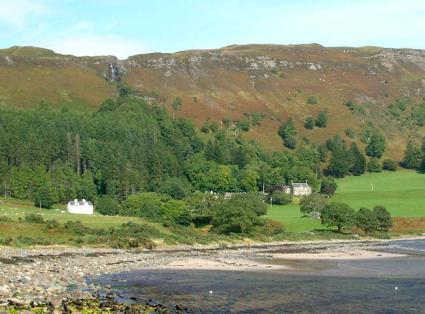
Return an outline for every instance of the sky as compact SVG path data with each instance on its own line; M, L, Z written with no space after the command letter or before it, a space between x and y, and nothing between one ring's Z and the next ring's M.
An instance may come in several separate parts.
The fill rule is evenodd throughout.
M279 0L64 0L0 0L0 49L16 45L21 46L35 46L53 49L57 52L81 56L88 55L115 55L122 59L135 54L153 52L173 52L183 50L217 48L234 44L291 44L318 43L325 46L378 46L398 48L414 48L425 49L425 0Z

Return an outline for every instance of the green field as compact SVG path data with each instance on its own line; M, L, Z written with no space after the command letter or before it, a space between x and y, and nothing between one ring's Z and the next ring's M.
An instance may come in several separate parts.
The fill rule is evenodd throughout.
M367 174L358 177L352 176L337 180L338 188L336 195L330 201L347 203L356 210L362 207L372 208L377 205L382 205L386 207L394 217L425 217L425 175L417 173L413 171L402 170L395 172L387 172ZM319 221L308 218L302 218L299 209L299 205L270 206L267 217L284 223L285 231L292 232L304 232L311 231L315 229L324 229L321 225Z

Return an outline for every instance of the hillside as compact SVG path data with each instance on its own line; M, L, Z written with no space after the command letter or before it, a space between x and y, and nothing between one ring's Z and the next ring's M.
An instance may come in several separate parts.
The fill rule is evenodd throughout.
M348 127L354 129L354 140L359 142L362 125L369 120L384 133L387 139L387 156L401 159L407 138L418 138L425 134L425 106L421 106L425 92L425 51L409 49L388 49L376 47L348 48L327 48L316 44L290 46L264 45L230 46L219 49L186 51L169 54L156 53L132 56L126 60L119 60L113 56L93 57L78 57L57 54L50 50L31 47L16 47L0 50L0 104L4 106L24 107L37 106L41 102L59 106L66 106L80 110L95 110L105 98L117 96L117 83L129 86L137 95L151 101L158 101L168 108L175 97L179 96L182 100L182 108L177 114L191 118L199 125L209 118L220 122L223 118L241 119L247 114L257 113L262 116L261 126L254 127L245 135L257 139L268 149L281 149L281 141L276 132L281 122L289 117L294 119L300 137L305 137L319 144L336 133L343 134ZM328 111L328 124L326 128L304 129L303 124L307 116L315 117L322 110ZM307 104L309 96L315 96L318 104ZM343 105L349 99L356 104L351 109ZM396 99L402 99L402 110L397 102L394 106Z

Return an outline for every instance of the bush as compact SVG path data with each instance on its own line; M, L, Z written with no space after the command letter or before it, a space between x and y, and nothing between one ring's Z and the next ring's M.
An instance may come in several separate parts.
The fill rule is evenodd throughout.
M368 172L380 172L382 171L382 167L380 161L376 158L371 158L367 164L367 168Z
M309 214L313 212L318 212L320 213L327 205L327 200L325 196L321 194L315 193L312 194L301 199L300 204L300 211L305 215Z
M320 189L320 193L324 194L328 196L332 196L334 195L337 188L337 184L335 180L331 177L327 177L322 180Z
M144 192L130 195L122 204L120 211L120 215L129 216L143 217L155 220L162 220L162 209L161 207L163 202L167 201L170 198L167 196L152 192Z
M339 233L343 227L350 227L355 225L356 219L355 211L351 207L344 203L331 203L322 210L321 215L321 223L330 227L337 227Z
M255 226L259 221L258 216L266 214L267 206L258 193L251 192L249 193L239 194L221 202L215 207L212 220L213 230L219 233L224 234L237 233L248 234L252 232Z
M50 220L46 221L46 228L49 229L56 229L58 228L60 224L55 220Z
M316 97L314 96L309 96L307 100L307 104L318 104L318 101Z
M171 200L161 205L161 212L163 221L181 225L189 225L191 221L191 216L185 202L178 200Z
M81 221L69 221L64 224L64 228L78 235L83 235L90 232L91 231L90 228L87 227L83 225Z
M263 226L261 226L260 230L261 234L264 234L270 236L276 235L282 233L284 229L283 228L283 224L280 222L269 219L266 219L264 222Z
M325 128L327 124L327 113L324 111L320 111L318 115L314 123L315 123L316 126L320 128Z
M43 217L39 214L26 214L24 218L24 221L30 223L44 223L44 221Z
M373 212L369 209L365 208L361 208L356 214L356 226L367 234L368 234L372 233L376 231L380 228L380 224L374 212Z
M383 161L383 169L385 170L392 171L396 171L397 169L397 162L393 160L387 159Z
M292 195L281 191L275 190L271 195L272 200L273 204L281 205L285 205L291 203L292 199Z
M382 206L375 206L373 210L373 212L375 215L379 223L379 230L382 231L389 231L389 230L392 226L392 219L390 214L386 208Z
M311 117L307 117L304 123L304 127L307 129L314 129L315 123L314 124L314 119Z
M109 196L105 196L103 197L98 199L96 203L96 211L103 215L111 215L109 216L117 215L119 212L119 206L118 201L114 198Z

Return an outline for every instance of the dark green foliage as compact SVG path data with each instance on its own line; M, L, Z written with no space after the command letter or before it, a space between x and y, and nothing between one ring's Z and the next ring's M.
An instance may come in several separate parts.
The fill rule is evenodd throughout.
M353 114L361 116L365 115L366 113L363 107L357 104L350 100L343 104L347 107L348 107Z
M327 225L327 227L337 227L339 233L341 229L345 227L351 227L355 225L356 221L356 216L355 211L351 207L344 203L331 203L325 207L321 212L321 220L322 224Z
M320 111L318 115L314 122L317 127L321 128L325 128L327 124L327 113L324 111Z
M363 154L358 148L354 141L351 145L350 149L350 153L352 162L350 169L351 173L356 176L364 174L366 170L366 159Z
M171 199L161 205L161 212L162 220L174 224L182 225L186 226L190 224L191 220L191 216L189 211L186 205L186 203L180 200L175 200Z
M46 180L41 182L41 186L39 187L35 193L34 200L34 205L38 207L47 208L51 208L52 205L58 201L56 192L48 180Z
M320 193L324 194L328 196L333 196L335 193L337 188L337 184L333 177L326 177L321 181Z
M44 223L44 221L43 217L39 214L26 214L24 218L25 223L26 222L33 223Z
M46 223L46 228L50 230L54 229L58 229L60 225L57 221L53 219L54 220L47 220Z
M351 137L351 139L355 137L355 131L351 128L347 128L345 129L345 133L350 139Z
M353 163L353 159L351 153L351 151L347 149L345 143L341 138L341 137L337 135L333 138L328 140L326 144L328 149L331 151L331 157L328 166L327 170L327 174L331 176L341 178L348 174L352 167Z
M385 159L383 162L383 167L382 165L383 170L392 171L396 171L397 169L397 162L393 160L389 159Z
M416 125L421 126L419 127L425 126L425 102L420 106L418 106L413 109L412 112L411 116L414 121L415 121Z
M191 191L191 188L190 184L187 179L180 177L172 177L168 178L164 181L163 182L159 188L159 192L170 196L173 198L178 199L182 199L186 197Z
M413 142L409 141L406 146L404 157L401 163L403 167L410 169L419 169L421 165L422 153L421 149L416 145Z
M309 96L307 100L307 104L318 104L318 101L316 97L314 96Z
M314 129L315 123L314 124L314 119L312 117L308 117L305 119L304 126L307 129Z
M276 190L271 194L272 202L273 204L280 205L285 205L291 203L292 199L292 195L281 191Z
M383 153L385 150L385 139L383 135L375 129L374 130L369 139L367 145L365 149L367 155L371 157L378 158L378 159L382 157Z
M318 212L320 213L327 205L327 201L326 197L322 194L316 193L311 194L311 195L303 197L300 202L300 210L302 214L306 215L311 213Z
M380 162L379 159L375 158L371 158L368 162L367 164L367 168L368 172L380 172L382 171L382 167Z
M376 231L380 228L380 224L374 212L373 212L369 209L365 208L361 208L356 214L356 226L367 234L368 234L372 233Z
M258 216L266 214L267 206L258 193L247 193L245 194L241 194L235 195L229 199L221 202L215 207L212 222L214 232L225 234L236 233L248 234L253 232L255 225L259 223Z
M112 216L117 215L119 212L119 205L118 201L114 198L110 196L105 196L100 198L99 198L96 203L96 211L103 215L107 215Z
M379 223L379 230L382 231L389 231L389 230L392 226L392 219L390 214L386 208L382 206L375 206L373 209L373 213L374 213Z
M278 131L278 134L282 139L284 146L293 149L296 147L296 140L295 136L297 132L294 126L294 124L291 118L289 118L286 122L282 123Z
M248 132L250 129L250 125L251 127L250 121L246 119L244 119L236 121L236 127L240 130L246 132Z
M161 207L163 203L169 200L169 197L157 193L151 192L147 192L145 193L138 193L130 195L121 205L120 214L127 216L134 216L143 217L155 220L162 220L162 209Z

